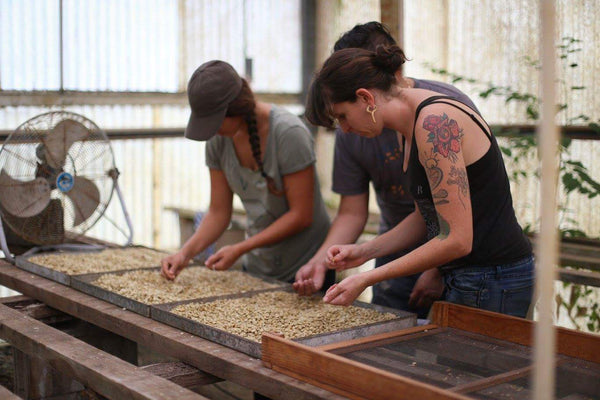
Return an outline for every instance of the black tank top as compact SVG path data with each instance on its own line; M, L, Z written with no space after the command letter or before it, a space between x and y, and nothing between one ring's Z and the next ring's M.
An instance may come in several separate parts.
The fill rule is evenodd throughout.
M471 117L491 142L491 146L483 157L466 167L471 199L473 219L473 243L471 253L440 268L445 270L468 266L489 266L513 262L532 254L531 244L517 221L512 202L509 181L497 141L475 116L473 111L467 106L462 107L454 103L459 101L449 96L433 96L420 103L416 110L415 125L420 112L425 106L435 103L444 103L459 109ZM415 127L413 127L413 138L408 162L407 173L410 180L410 190L426 223L427 229L427 241L435 237L440 233L438 220L426 173L418 158L418 148L414 139ZM453 101L444 101L449 98Z

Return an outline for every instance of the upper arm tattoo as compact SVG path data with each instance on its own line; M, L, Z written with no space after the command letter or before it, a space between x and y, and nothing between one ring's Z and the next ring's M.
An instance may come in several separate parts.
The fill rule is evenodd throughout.
M457 155L461 150L461 142L463 135L463 131L455 120L450 118L444 112L441 116L432 114L426 116L423 122L423 128L428 131L427 139L427 143L432 143L432 149L430 155L426 156L425 165L431 184L432 195L434 199L435 204L439 205L448 203L448 192L443 189L436 190L437 186L444 180L443 171L437 166L438 162L437 156L439 155L447 159L454 164L458 159ZM459 197L464 208L466 208L463 198L469 196L468 180L465 168L457 168L452 164L446 183L450 185L458 185Z
M455 166L451 166L450 177L447 181L448 184L454 184L458 186L459 192L459 198L464 208L466 209L466 205L464 203L463 198L469 197L469 189L466 170L462 168L456 168Z
M449 118L444 112L442 116L431 114L425 117L423 124L423 128L429 132L427 142L431 142L433 145L433 153L439 154L446 158L449 158L452 162L456 162L457 158L457 153L460 152L460 141L463 135L463 131L455 120Z
M443 180L444 174L442 169L438 167L438 160L436 155L433 151L428 155L426 155L425 164L426 171L430 184L432 196L435 204L440 204L438 205L449 203L446 199L448 196L448 192L444 189L438 189L438 187Z

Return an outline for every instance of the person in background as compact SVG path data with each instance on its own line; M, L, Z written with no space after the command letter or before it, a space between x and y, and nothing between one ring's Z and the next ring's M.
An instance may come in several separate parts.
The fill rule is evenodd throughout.
M370 259L407 249L414 249L406 254L377 268L351 276L330 287L323 299L330 304L349 305L368 286L393 278L431 270L441 272L444 279L447 301L525 318L532 299L534 267L531 244L523 232L515 216L509 182L499 146L483 118L467 105L453 98L428 90L399 86L396 72L405 60L405 54L396 46L378 46L375 52L356 48L340 50L329 57L314 79L308 95L306 116L311 123L331 128L337 122L344 131L356 132L364 137L378 137L384 127L396 131L405 151L401 164L401 172L407 175L417 208L394 228L370 241L357 245L333 245L327 251L328 268L339 269L352 268Z
M215 60L203 64L192 74L188 86L188 97L192 112L185 133L185 138L206 142L206 162L210 171L211 189L210 205L197 230L178 252L165 257L161 263L161 273L172 281L188 264L192 258L213 243L229 226L232 214L234 192L241 199L247 215L246 240L223 247L205 261L206 266L214 270L227 270L242 255L244 269L255 274L291 282L296 272L317 250L323 241L330 224L315 171L315 158L312 135L298 117L281 108L257 100L247 82L239 76L232 66L223 61ZM333 283L334 270L328 280Z
M404 153L397 138L396 132L390 129L384 129L379 136L366 138L354 132L345 132L338 126L335 131L335 151L333 171L333 191L341 195L338 211L324 243L314 256L297 272L294 287L297 292L304 295L310 295L321 288L328 270L325 261L327 249L334 244L346 244L355 243L363 231L368 217L369 183L373 184L380 213L379 233L383 234L391 229L414 211L414 202L409 192L407 179L401 168ZM373 286L372 303L418 313L419 318L426 318L432 302L442 297L443 285L440 274L434 268L423 275L419 273L383 281ZM357 25L340 37L334 46L334 52L346 48L361 48L373 51L380 45L397 45L386 27L377 21ZM441 82L404 77L402 73L403 60L395 74L397 85L403 88L422 88L455 97L476 110L475 105L467 96L454 86ZM405 254L406 250L376 258L374 267L379 267Z

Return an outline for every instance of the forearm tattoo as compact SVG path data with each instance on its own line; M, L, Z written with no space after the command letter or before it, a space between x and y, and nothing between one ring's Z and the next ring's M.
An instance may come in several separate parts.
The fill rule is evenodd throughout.
M437 237L438 239L443 240L447 238L449 236L450 232L450 226L448 222L444 219L442 215L438 212L437 215L440 229L439 233Z

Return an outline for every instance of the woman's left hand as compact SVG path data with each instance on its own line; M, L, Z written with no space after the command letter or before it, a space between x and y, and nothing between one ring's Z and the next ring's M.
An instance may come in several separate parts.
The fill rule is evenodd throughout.
M230 245L220 248L216 253L212 255L207 259L205 263L206 267L215 270L226 270L232 266L235 262L242 254L235 245Z
M367 286L361 273L346 278L339 283L331 286L327 291L322 301L334 305L342 305L347 306L353 303L360 294L365 290Z

